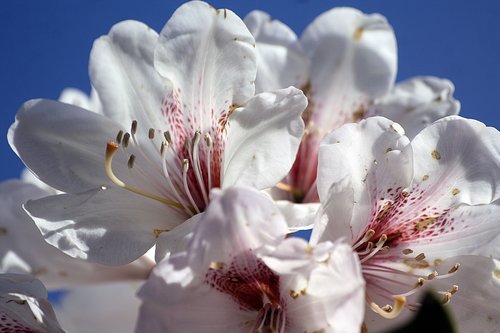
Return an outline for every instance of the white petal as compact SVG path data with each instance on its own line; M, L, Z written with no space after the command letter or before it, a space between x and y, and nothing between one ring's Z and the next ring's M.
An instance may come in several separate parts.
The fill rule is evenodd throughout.
M103 188L76 194L63 194L27 202L25 208L35 222L47 241L54 246L71 256L109 265L119 265L129 263L141 256L154 245L157 237L160 233L174 228L184 220L184 216L180 216L176 211L161 203L118 188Z
M0 274L0 332L29 332L52 333L64 333L58 323L52 308L47 299L47 292L41 282L27 275L15 274Z
M93 333L98 332L121 333L133 333L139 312L140 301L135 294L140 286L138 283L110 283L78 288L65 292L54 309L61 325L69 332L74 333Z
M366 15L353 8L334 8L316 18L305 30L301 38L301 43L311 62L310 79L310 98L314 103L311 107L313 126L328 132L346 122L358 119L362 114L368 100L385 95L391 88L395 78L397 65L396 40L392 29L384 17L378 14Z
M319 203L314 203L296 204L286 200L280 200L275 202L279 208L284 217L287 222L288 226L290 232L295 232L301 230L308 230L312 229L314 222L314 218L317 213L319 209L320 205Z
M257 60L258 70L257 68L256 91L257 93L276 90L290 86L301 87L305 85L308 77L309 64L296 35L290 28L280 21L272 19L270 15L262 11L254 10L245 17L244 21L250 31L256 40Z
M397 84L391 92L385 96L377 100L369 108L367 115L380 115L390 119L400 124L405 130L407 136L411 139L415 137L421 130L435 121L446 116L454 115L458 114L460 107L460 103L453 98L454 86L449 80L432 77L416 77Z
M500 258L500 248L497 237L500 233L500 222L497 220L500 215L500 199L490 204L472 206L464 204L453 207L448 211L439 216L435 222L426 229L428 233L422 235L411 242L411 248L417 253L423 252L429 260L442 259L454 256L471 254L484 256L494 258ZM455 246L458 242L461 246Z
M278 242L288 233L286 222L273 202L260 192L244 187L231 187L222 192L213 191L211 202L202 219L198 222L193 236L189 244L188 252L193 262L200 263L194 266L204 270L213 262L230 262L231 258L237 253L251 249L255 249L261 246Z
M61 93L58 99L61 102L77 106L87 110L92 111L98 113L102 113L102 106L99 98L94 88L93 87L90 96L78 89L72 88L65 88Z
M271 187L284 178L292 166L303 134L304 125L300 115L307 105L307 100L301 91L292 87L272 93L262 93L253 98L242 108L235 110L230 117L227 143L224 155L223 187L227 187L235 184L252 186L261 189Z
M145 259L141 259L129 265L121 267L109 267L90 263L72 258L63 253L46 242L33 221L29 217L22 208L22 204L29 199L36 199L49 194L33 185L14 180L0 183L0 245L0 273L23 273L35 275L50 289L58 289L80 284L114 280L145 278L152 267L152 262Z
M391 187L394 191L398 188L405 188L410 181L412 174L410 151L402 154L402 149L408 145L408 141L399 125L387 119L379 117L371 117L357 124L348 124L333 132L324 139L320 148L318 174L318 190L321 201L325 204L330 200L334 200L333 205L345 213L336 213L335 208L331 217L334 221L341 216L344 220L352 214L348 212L353 211L351 226L352 238L357 239L360 232L364 231L365 223L369 220L373 205L380 196L387 196L386 190ZM335 204L338 199L344 204ZM345 224L348 220L338 222ZM342 235L347 236L342 231Z
M223 9L218 10L203 2L193 1L183 5L176 10L161 32L157 48L155 52L155 67L162 76L171 81L179 93L180 105L184 105L185 118L196 118L205 114L209 121L203 125L212 125L209 111L216 112L229 111L230 106L234 104L242 104L254 94L254 82L256 74L255 51L255 40L239 17L229 10Z
M500 303L500 263L490 258L475 256L463 256L461 257L451 258L443 262L440 266L446 267L452 265L456 262L462 263L460 268L454 276L450 278L441 280L437 280L432 283L432 288L439 291L445 291L453 285L457 285L459 289L457 293L452 297L448 306L453 316L456 320L458 329L462 332L469 332L488 333L495 332L498 328L500 324L500 310L498 306Z
M9 130L8 137L9 143L16 153L38 178L49 185L64 192L78 192L102 185L112 184L105 172L104 165L106 143L114 138L120 127L112 121L104 117L68 104L46 100L33 100L25 103L18 112L16 116L16 121Z
M234 187L221 192L212 190L211 203L194 228L193 235L185 252L179 252L169 256L156 267L139 295L144 301L138 326L139 330L174 332L241 332L250 321L256 318L257 311L243 310L230 295L223 293L206 281L206 274L215 262L227 267L242 256L248 260L238 261L238 265L251 267L253 272L256 257L250 251L267 244L276 244L283 239L287 232L286 224L278 210L266 196L250 188Z
M176 227L174 232L164 232L160 234L157 240L156 247L155 256L155 260L158 264L162 260L167 256L175 253L185 251L193 235L193 233L199 220L203 217L204 213L203 212L193 216L187 220Z
M301 239L291 238L286 240L270 254L263 257L266 264L280 275L281 293L287 305L287 315L289 319L287 332L311 332L315 331L334 332L359 332L363 320L365 303L364 281L362 277L360 263L350 246L342 243L333 244L329 242L319 244L313 248Z
M170 84L158 75L153 65L154 52L158 38L158 34L143 23L135 21L124 21L113 26L108 35L103 36L96 40L91 51L89 70L91 80L98 93L101 100L104 114L128 129L134 118L139 124L147 129L151 127L157 128L162 116L162 100L171 90Z
M444 207L449 206L453 203L482 204L487 204L500 198L500 136L498 130L488 127L477 121L454 116L450 116L434 123L417 135L411 144L414 154L415 172L413 185L425 191L425 197L439 198L439 205ZM427 180L423 180L424 176Z

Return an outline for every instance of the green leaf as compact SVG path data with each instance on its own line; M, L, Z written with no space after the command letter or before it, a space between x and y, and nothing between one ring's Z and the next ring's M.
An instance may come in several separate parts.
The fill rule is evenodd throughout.
M386 333L420 333L424 332L429 333L456 333L457 331L454 327L448 313L444 308L440 301L429 291L424 297L421 303L422 304L417 314L412 321L397 329Z

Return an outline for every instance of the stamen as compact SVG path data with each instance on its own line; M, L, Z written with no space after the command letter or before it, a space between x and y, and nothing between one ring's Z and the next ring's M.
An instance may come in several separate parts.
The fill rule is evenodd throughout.
M190 192L187 182L187 174L189 167L189 160L185 159L183 161L183 183L185 192L187 195L191 204L194 208L197 213L200 213L200 211L197 206Z
M137 120L133 120L131 126L131 135L135 135L137 130Z
M131 169L133 168L135 160L135 155L133 154L131 155L130 156L128 162L128 168Z
M117 143L120 144L121 144L122 138L123 136L123 132L124 131L120 130L117 135L116 138Z
M212 187L211 182L211 167L210 169L211 163L211 151L213 142L209 133L206 133L204 137L204 139L208 149L207 154L207 159L206 163L207 165L208 185L208 189L209 191Z
M303 191L298 188L292 186L288 184L281 182L280 182L276 184L275 187L286 192L288 192L295 196L300 197L301 197L304 195Z
M363 238L353 245L352 248L355 250L360 246L371 239L375 234L375 230L371 229L369 229L365 234Z
M428 280L432 280L438 276L438 272L437 271L433 271L435 272L430 273L427 277Z
M456 272L460 267L460 263L455 263L457 264L454 264L452 268L448 271L448 274L452 274Z
M204 180L201 173L201 169L200 162L198 156L198 147L201 137L201 133L200 131L196 131L193 139L192 154L193 167L198 184L204 200L206 206L207 204L208 206L208 197L204 184Z
M401 250L403 251L401 252L405 255L408 255L413 253L413 250L412 250L408 248L408 249Z
M401 295L398 295L394 297L394 304L393 306L389 305L382 307L373 302L369 303L372 310L383 317L387 319L393 319L397 317L401 312L404 308L404 306L406 303L406 297Z
M383 248L384 244L387 240L387 235L385 234L383 234L379 239L377 242L376 247L370 254L360 260L360 263L364 263L365 262L371 258L376 254ZM370 236L370 228L365 236Z
M168 144L171 144L172 142L171 136L169 131L165 131L163 134L165 139Z
M414 294L419 288L423 286L425 280L424 279L420 277L421 278L418 278L416 283L414 285L412 289L411 289L407 292L403 294L398 295L394 295L393 297L400 296L408 297Z
M170 145L166 142L162 142L161 148L160 148L162 160L162 169L164 174L167 181L167 183L177 200L181 203L184 208L185 211L190 215L195 211L191 211L188 207L189 206L185 201L179 194L171 179L167 166L166 153L169 148Z
M128 132L124 134L123 141L123 145L126 149L128 147L130 139L130 135Z
M155 134L155 130L152 128L150 128L148 132L148 138L152 140L153 139L154 139Z
M369 253L370 253L374 246L374 243L372 242L368 242L366 247L364 251L358 252L359 257L360 256L365 255Z
M118 186L140 195L153 199L171 206L179 208L183 208L183 206L177 202L172 201L162 197L143 191L132 186L127 185L118 178L117 178L112 169L112 161L115 154L119 147L118 143L112 142L108 142L106 147L105 160L105 170L107 175L113 183Z
M425 254L423 253L421 253L415 257L416 262L417 261L421 261L425 259Z
M449 269L447 274L439 275L441 276L436 277L436 279L444 279L449 277L453 275L457 272L460 267L460 264L458 263L456 263Z

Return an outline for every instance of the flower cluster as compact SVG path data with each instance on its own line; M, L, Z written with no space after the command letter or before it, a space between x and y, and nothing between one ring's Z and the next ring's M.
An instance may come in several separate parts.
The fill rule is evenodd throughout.
M91 96L68 88L57 101L31 99L20 108L8 134L9 144L28 168L21 179L1 182L0 259L0 332L84 332L167 332L301 333L305 332L344 333L379 332L395 327L418 309L421 292L431 287L451 309L463 332L492 332L500 321L500 133L476 121L457 116L460 106L453 96L453 84L444 78L418 77L396 84L397 51L394 31L381 14L367 15L351 8L334 8L315 19L299 38L288 26L257 10L242 20L229 9L216 9L204 2L192 1L179 7L159 34L141 22L125 21L114 25L108 34L95 41L90 57ZM49 290L68 289L53 310L42 282ZM293 236L296 230L313 230L309 241Z

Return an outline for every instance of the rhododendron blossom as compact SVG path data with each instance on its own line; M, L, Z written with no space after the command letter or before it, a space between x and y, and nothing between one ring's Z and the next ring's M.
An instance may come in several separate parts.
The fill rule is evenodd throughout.
M363 318L364 300L364 286L358 260L347 244L324 242L312 247L304 240L296 238L284 239L287 232L287 225L277 207L268 199L254 190L237 187L220 192L212 192L212 202L196 227L186 249L171 256L159 263L138 295L143 301L137 332L239 332L243 333L252 332L300 333L305 332L359 332Z
M374 115L382 115L400 123L413 136L431 122L445 116L458 113L459 105L452 97L454 87L450 81L431 77L417 77L393 86L396 74L397 62L396 40L392 28L383 16L378 14L367 15L353 8L335 8L322 14L306 27L299 39L288 26L279 21L272 20L268 14L258 11L251 12L244 20L257 40L258 73L256 83L257 91L281 88L292 84L303 89L310 103L303 115L306 129L296 160L290 173L275 189L274 197L301 203L319 202L316 187L318 151L322 138L333 130L346 123L355 122ZM283 201L284 208L294 208L290 215L301 214L301 210L310 210L310 205L288 207Z
M498 278L491 258L498 258L500 254L496 239L500 228L498 217L500 213L500 135L496 129L487 127L476 121L453 116L436 122L423 130L410 142L400 125L385 118L373 117L356 124L345 125L325 138L319 153L318 188L325 215L316 221L311 243L343 237L350 240L353 250L358 253L367 285L366 300L370 308L382 317L375 319L369 315L366 323L369 328L387 326L380 318L396 318L405 308L416 309L415 296L426 284L436 288L442 295L443 303L454 303L453 298L465 289L468 300L475 300L480 306L471 306L471 311L484 312L496 321L500 316L498 308L480 301L482 293L499 294ZM468 302L457 299L458 306L463 308ZM485 274L472 274L476 270ZM468 274L460 274L463 268ZM479 285L475 278L483 282Z
M194 1L179 7L159 35L141 22L127 21L115 25L107 36L100 37L94 44L90 59L90 76L102 108L102 114L92 113L75 106L46 100L30 100L20 109L9 133L9 143L25 163L42 181L65 193L27 202L25 209L35 221L48 242L72 256L106 264L122 264L130 262L146 252L159 240L158 257L170 252L189 230L195 221L172 233L180 224L208 207L210 188L242 184L264 189L272 186L285 176L292 164L303 132L302 112L308 103L302 92L292 87L274 92L253 96L256 71L254 39L240 19L229 10L217 10L205 3Z

